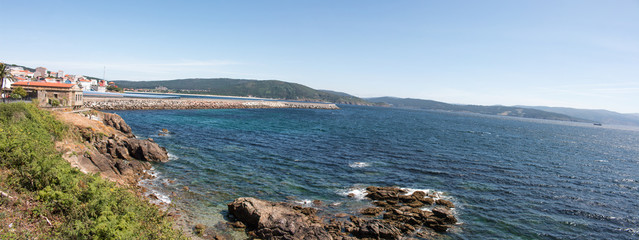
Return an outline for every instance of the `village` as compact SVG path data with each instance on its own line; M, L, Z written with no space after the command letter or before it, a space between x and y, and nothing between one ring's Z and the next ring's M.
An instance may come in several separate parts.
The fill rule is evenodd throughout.
M108 83L103 79L99 79L77 75L65 74L63 70L51 71L44 67L37 67L32 72L29 68L18 66L9 66L0 62L1 77L2 83L1 87L2 92L0 96L2 102L19 101L38 101L39 107L70 107L75 109L83 107L83 92L92 93L108 92L106 90L113 90L118 88L112 81Z

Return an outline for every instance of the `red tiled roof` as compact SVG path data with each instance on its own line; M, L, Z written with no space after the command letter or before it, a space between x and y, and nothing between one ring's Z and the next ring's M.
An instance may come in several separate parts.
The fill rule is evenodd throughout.
M17 82L12 84L12 86L26 86L41 87L45 87L64 88L71 88L75 85L73 84L60 83L42 82L36 82L33 81L29 82Z

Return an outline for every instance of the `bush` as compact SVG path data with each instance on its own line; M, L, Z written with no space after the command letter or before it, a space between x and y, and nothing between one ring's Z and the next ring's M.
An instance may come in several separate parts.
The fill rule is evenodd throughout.
M49 103L51 106L56 107L60 106L60 101L57 99L49 99Z
M60 238L71 239L178 239L183 237L171 227L172 223L158 208L138 198L130 191L105 180L95 175L87 175L74 168L55 151L54 141L67 135L68 127L55 119L52 115L45 111L37 109L36 105L24 103L0 104L0 168L9 172L8 183L15 190L21 192L33 192L46 207L49 212L64 220L62 226L57 226L54 230Z

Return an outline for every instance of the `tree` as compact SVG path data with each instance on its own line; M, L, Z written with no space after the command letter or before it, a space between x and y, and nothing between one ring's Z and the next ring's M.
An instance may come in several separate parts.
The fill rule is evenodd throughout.
M22 87L18 86L13 91L11 95L12 98L23 98L27 96L27 92Z
M4 91L5 86L4 85L5 81L3 80L6 78L13 79L13 76L12 76L7 68L6 64L2 63L0 63L0 93L1 95Z

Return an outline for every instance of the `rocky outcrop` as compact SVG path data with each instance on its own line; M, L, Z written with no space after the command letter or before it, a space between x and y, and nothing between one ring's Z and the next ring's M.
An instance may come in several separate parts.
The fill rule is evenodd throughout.
M89 127L85 124L74 125L85 144L78 146L76 150L66 152L63 156L74 166L87 173L99 173L103 176L114 181L125 183L135 184L139 178L147 176L145 171L151 168L150 162L164 162L168 161L168 152L150 139L138 139L134 138L129 125L119 116L115 114L105 113L99 113L102 123L94 123L93 127ZM117 131L110 130L111 136L105 134L105 126L99 126L94 124L103 124L107 126L117 130ZM70 143L66 143L68 149Z
M263 200L252 198L239 198L228 205L229 213L244 224L250 230L252 234L259 238L266 239L333 239L333 237L325 230L323 225L317 218L312 211L304 211L304 208L294 206L284 203L275 203Z
M123 133L127 135L132 136L132 130L131 128L119 115L111 113L102 113L102 120L105 125L110 126Z
M161 147L150 139L140 139L130 138L128 139L124 139L123 142L126 147L128 151L130 156L138 160L154 162L166 162L169 160L168 153L165 148Z
M430 211L421 208L432 205L436 200L420 190L408 195L406 191L395 187L368 187L367 192L367 197L374 200L373 204L377 206L363 209L361 217L352 216L347 220L342 220L345 214L337 214L342 217L330 219L328 223L321 220L316 214L319 210L312 208L305 208L285 203L277 203L251 198L239 198L228 205L229 212L234 218L243 223L254 237L266 239L401 239L405 237L431 238L439 233L445 232L458 221L449 207L453 205L449 200L435 207Z
M245 100L211 99L144 99L122 98L85 98L83 101L85 107L100 110L142 110L165 109L218 109L241 108L291 108L314 109L339 109L335 104L329 103L292 102L284 101Z
M400 229L405 233L410 233L423 226L428 227L438 232L444 232L458 221L449 209L454 208L454 204L448 200L440 199L435 200L432 196L428 196L424 191L416 191L409 196L405 190L395 187L377 187L371 186L366 189L367 193L366 197L375 200L374 204L384 208L383 219L389 221ZM432 205L434 203L438 204L432 211L422 210L421 208Z

